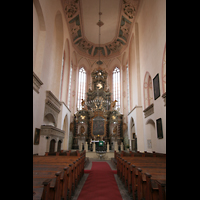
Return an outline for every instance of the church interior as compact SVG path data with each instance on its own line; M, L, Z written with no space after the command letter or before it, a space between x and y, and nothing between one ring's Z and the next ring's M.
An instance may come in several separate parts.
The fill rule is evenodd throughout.
M166 47L166 0L33 0L33 173L33 199L88 199L90 194L95 199L166 199L166 193ZM112 178L107 180L108 185L113 177L120 196L116 191L106 190L106 198L97 197L98 191L84 193L88 180L92 179L92 174L96 172L95 179L105 172L112 173ZM93 183L87 187L92 187ZM48 167L49 172L45 171Z

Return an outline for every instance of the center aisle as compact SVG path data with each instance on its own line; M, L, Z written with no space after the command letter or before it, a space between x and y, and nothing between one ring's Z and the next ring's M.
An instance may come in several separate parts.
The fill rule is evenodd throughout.
M110 199L118 200L122 200L121 194L120 193L116 182L114 176L115 173L116 175L116 171L112 171L110 167L107 162L92 162L92 166L91 170L86 170L89 174L89 175L82 189L78 198L78 200L85 200L89 199L96 200L112 200Z

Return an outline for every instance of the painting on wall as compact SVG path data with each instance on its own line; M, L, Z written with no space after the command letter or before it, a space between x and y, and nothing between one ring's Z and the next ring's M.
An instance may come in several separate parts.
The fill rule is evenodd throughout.
M34 141L34 145L39 145L40 135L40 129L36 128L35 129L35 134Z
M158 139L162 139L163 137L162 123L162 122L161 118L160 118L156 120L157 132L157 137Z
M160 96L160 92L159 79L159 74L157 74L153 79L154 94L154 100L155 100Z
M104 118L99 116L93 119L93 135L104 135Z

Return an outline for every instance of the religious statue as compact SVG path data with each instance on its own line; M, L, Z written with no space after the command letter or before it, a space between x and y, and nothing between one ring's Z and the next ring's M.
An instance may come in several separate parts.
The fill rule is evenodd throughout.
M82 135L85 131L84 125L83 127L82 125L80 129Z
M116 102L119 102L116 100L112 102L111 105L111 110L114 109L114 108L116 104Z
M83 108L85 104L85 100L81 99L82 100L81 104Z

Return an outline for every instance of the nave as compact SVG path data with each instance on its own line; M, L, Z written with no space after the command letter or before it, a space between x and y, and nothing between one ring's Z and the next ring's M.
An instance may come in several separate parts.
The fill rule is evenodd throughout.
M101 200L111 199L120 200L132 200L131 195L128 194L128 190L125 187L117 174L117 169L115 163L110 160L105 160L93 159L91 158L87 164L84 169L85 175L84 173L83 178L80 182L74 194L74 196L72 196L72 200L80 200L87 199L87 197L90 197L90 199ZM89 191L87 191L87 186L89 186L91 182L95 184L97 182L102 182L106 184L104 188L108 185L109 187L105 190L107 191L103 192L101 187L99 191L100 193L100 197L99 195L93 193L97 193L98 187L97 188L94 184L95 190L89 189ZM98 165L99 165L100 169L103 165L104 166L103 173L105 173L103 176L98 176ZM105 180L107 172L109 175L109 171L112 177L109 177L110 181L107 179ZM95 169L93 169L93 174L91 173L93 165L95 165ZM108 184L112 181L112 186ZM99 177L95 178L96 174L97 176ZM85 193L89 193L86 196ZM91 175L91 178L88 176ZM116 195L117 196L112 196L112 195ZM86 182L88 179L88 183ZM108 183L105 182L107 181Z

